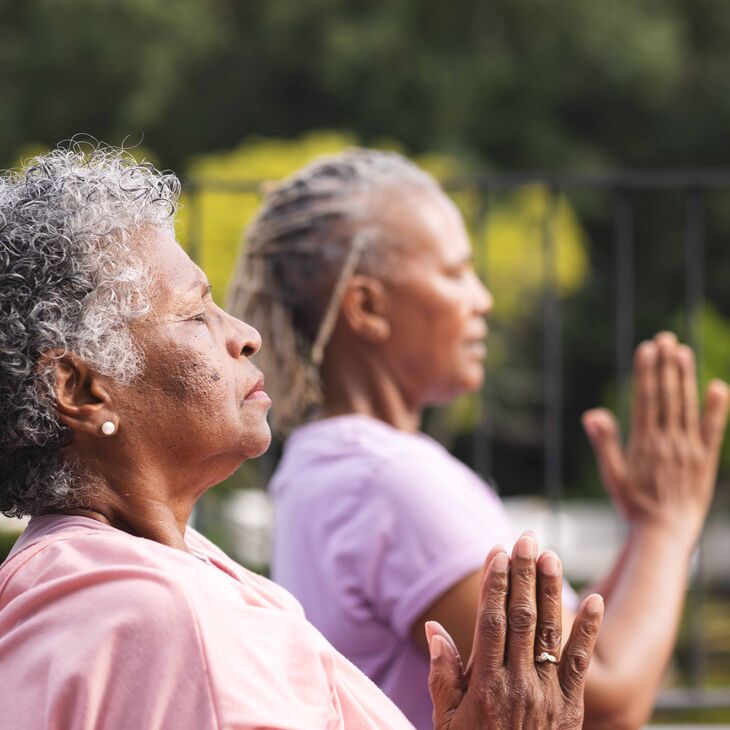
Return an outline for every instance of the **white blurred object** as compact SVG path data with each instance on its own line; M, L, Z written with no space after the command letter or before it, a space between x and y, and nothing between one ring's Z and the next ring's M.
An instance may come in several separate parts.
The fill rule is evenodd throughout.
M627 527L623 520L609 504L592 501L575 501L563 502L555 513L551 510L546 500L540 497L508 497L503 500L510 519L518 530L530 529L536 532L541 549L551 548L557 552L563 562L566 578L582 584L594 581L608 571L625 538ZM235 493L225 504L220 517L229 533L231 548L235 558L246 565L261 568L270 565L273 521L273 507L267 492L257 489L244 489ZM712 518L705 530L703 560L704 576L713 583L730 586L730 562L724 558L730 554L730 516L719 515Z
M538 497L504 498L504 505L513 523L518 530L531 529L536 532L541 549L548 548L555 550L563 562L565 574L569 580L584 583L596 580L608 571L626 536L627 525L609 504L589 501L568 501L561 503L557 511L553 513L545 499ZM702 558L704 578L713 584L730 585L730 562L726 557L730 552L730 517L726 514L711 515L703 535L703 551ZM697 555L692 566L696 569Z
M270 565L273 519L273 507L267 492L257 489L242 489L233 494L225 503L223 517L229 532L234 557L246 566L261 568Z
M29 521L30 518L26 517L18 519L19 518L10 518L0 513L0 531L10 533L21 533Z

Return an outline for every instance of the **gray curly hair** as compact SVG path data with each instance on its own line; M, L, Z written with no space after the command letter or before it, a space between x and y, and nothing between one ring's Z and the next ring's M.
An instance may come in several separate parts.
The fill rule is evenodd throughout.
M53 368L42 363L49 353L73 352L97 371L125 384L139 374L143 360L129 333L128 321L148 310L146 270L130 248L130 239L144 227L155 226L171 229L180 187L175 175L159 172L147 163L138 164L127 151L99 144L73 141L47 154L32 159L24 170L6 172L0 178L0 511L9 516L31 515L82 504L90 481L63 452L73 438L71 430L60 424L53 396Z
M378 215L383 193L396 195L406 189L443 193L436 180L398 153L353 148L340 154L321 157L268 191L260 211L248 229L228 295L228 308L232 314L259 329L264 345L257 357L273 399L272 427L285 435L322 402L320 368L326 346L334 328L347 282L356 271L378 274L393 266L391 254L398 245Z

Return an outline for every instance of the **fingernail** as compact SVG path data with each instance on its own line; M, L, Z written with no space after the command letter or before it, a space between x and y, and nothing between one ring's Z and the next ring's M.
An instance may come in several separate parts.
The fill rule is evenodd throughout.
M500 574L508 572L509 560L508 556L505 552L501 552L496 555L493 559L491 564L491 568L493 572Z
M443 639L438 635L433 635L429 642L429 648L430 656L432 660L437 660L441 655L443 647Z
M518 556L522 558L530 558L535 556L536 552L536 544L534 539L529 535L524 535L517 541L516 551Z
M540 563L542 573L549 576L556 576L559 572L559 561L556 555L548 552L542 559Z
M603 606L603 598L598 594L593 594L587 599L586 606L587 613L590 615L595 615L599 614L602 610Z
M430 643L432 637L435 633L435 629L432 621L427 621L424 625L424 629L426 634L427 642Z

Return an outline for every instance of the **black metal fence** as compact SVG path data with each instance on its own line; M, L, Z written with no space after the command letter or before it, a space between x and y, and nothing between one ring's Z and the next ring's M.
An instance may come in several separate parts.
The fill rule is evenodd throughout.
M670 230L682 249L679 259L681 290L669 281L667 296L683 314L683 338L695 348L700 368L705 350L700 325L701 304L709 297L706 286L707 196L728 194L728 211L730 207L730 170L667 170L659 171L621 172L598 175L543 172L486 175L446 181L445 187L452 193L469 192L479 199L471 223L473 230L484 230L491 213L502 197L529 185L541 185L547 196L542 225L543 286L539 306L541 319L542 421L541 456L542 494L555 511L564 497L566 453L566 411L564 321L566 304L560 293L557 275L557 250L553 220L560 198L599 196L604 208L597 227L602 231L604 260L612 263L602 274L612 321L604 324L612 337L613 362L611 366L616 393L615 406L625 421L633 351L637 341L637 295L646 283L637 277L637 217L641 216L647 195L669 199L674 222L656 233L662 236ZM664 693L659 705L668 708L730 708L730 686L708 689L707 659L710 651L703 618L707 603L718 596L708 584L703 571L703 555L700 547L686 611L683 663L686 671L684 687ZM187 244L192 257L199 258L205 244L203 237L201 193L257 194L259 184L204 180L186 185L188 216ZM494 417L487 403L492 400L494 384L489 377L480 397L484 399L481 416L471 435L472 444L466 459L477 472L489 478L493 473L496 442ZM730 684L730 650L724 658L725 685ZM475 263L482 274L489 278L482 253ZM671 322L657 323L661 327L671 326ZM726 231L730 237L730 219ZM721 236L724 223L718 227Z

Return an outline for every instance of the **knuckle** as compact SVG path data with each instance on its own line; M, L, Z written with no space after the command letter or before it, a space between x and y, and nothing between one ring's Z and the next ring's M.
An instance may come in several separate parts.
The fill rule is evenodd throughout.
M598 618L586 617L581 623L578 634L581 639L585 641L592 641L597 634L600 624Z
M582 677L587 671L590 661L590 656L585 650L578 650L571 653L567 659L569 673L575 677L578 678Z
M538 638L542 645L547 648L554 648L559 645L561 637L560 629L553 623L541 624L538 630Z
M531 561L523 563L522 561L515 561L512 570L512 576L513 580L528 584L535 582L535 564Z
M550 604L554 605L559 597L562 595L562 583L558 580L546 580L541 582L540 589L543 596L548 599Z
M502 634L506 631L507 621L505 614L500 611L484 611L479 615L478 624L478 629L480 634L485 636L492 637L498 636Z
M534 607L528 604L517 604L509 608L509 623L510 629L518 633L526 633L534 631L536 625L537 619L536 611Z
M507 573L490 573L488 586L490 591L500 595L504 595L507 593L509 581Z

